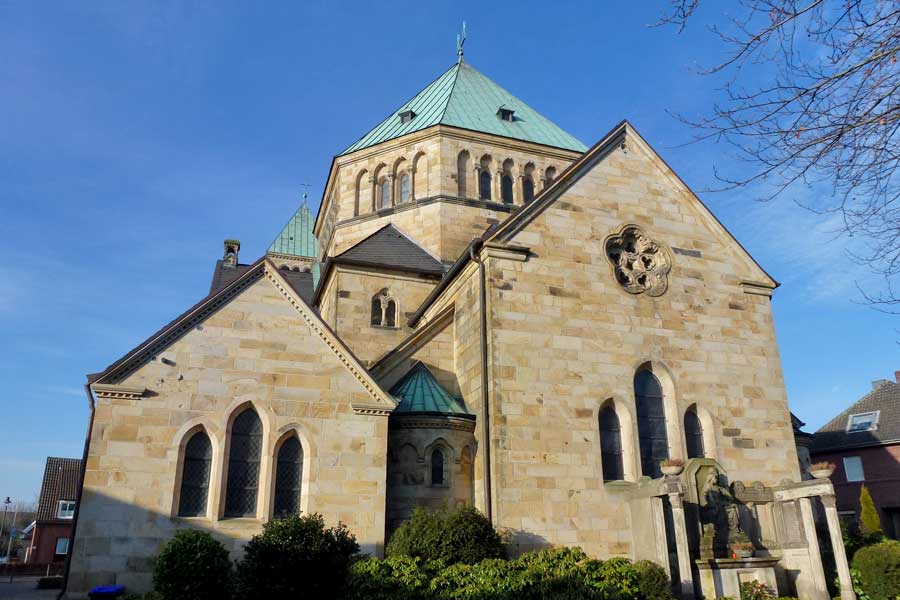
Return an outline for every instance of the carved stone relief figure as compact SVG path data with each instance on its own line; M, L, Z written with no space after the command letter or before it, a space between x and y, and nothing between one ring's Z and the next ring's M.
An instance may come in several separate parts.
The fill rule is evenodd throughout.
M668 250L654 240L640 228L634 225L626 225L619 234L608 237L605 244L606 253L617 280L627 292L634 294L646 293L650 296L656 297L665 293L668 284L667 277L672 265L672 259Z

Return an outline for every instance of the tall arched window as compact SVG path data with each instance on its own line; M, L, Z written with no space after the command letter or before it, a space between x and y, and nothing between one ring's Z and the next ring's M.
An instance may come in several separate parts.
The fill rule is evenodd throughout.
M662 387L659 381L649 369L642 369L635 375L634 385L642 471L643 475L655 478L661 476L660 461L665 460L669 457Z
M601 440L601 454L603 477L604 481L624 480L624 465L622 447L620 422L613 403L609 403L600 410L599 419L599 424Z
M182 517L197 517L206 515L212 455L212 450L209 436L203 431L197 431L190 439L185 447L183 463L178 515Z
M391 207L391 195L390 184L389 180L386 178L381 181L380 188L380 203L379 208L383 209Z
M556 177L556 169L553 167L548 167L545 171L545 176L544 181L545 187L549 187L552 184Z
M507 173L502 176L501 183L501 195L503 203L508 204L513 204L513 177Z
M531 176L525 176L523 180L523 201L527 203L533 200L534 196L534 182Z
M491 176L489 171L485 169L482 169L479 174L479 198L483 200L491 200Z
M386 305L384 309L384 325L388 327L396 327L396 302L392 299L388 299Z
M704 434L701 422L696 411L696 407L692 406L685 412L684 419L684 427L687 452L688 458L705 458L705 453L703 434Z
M277 458L275 494L274 505L274 514L277 518L299 513L300 507L302 475L303 451L299 439L295 436L291 436L283 442L279 450Z
M407 173L403 173L400 178L400 193L399 202L403 203L408 201L410 196L410 178Z
M457 173L458 195L460 197L467 197L467 181L470 170L470 155L468 151L464 150L459 153L457 161Z
M252 408L248 408L236 417L232 425L228 463L228 471L225 510L225 517L255 517L257 513L260 461L262 445L262 424L257 414Z
M433 450L431 457L431 481L432 485L444 485L444 455L441 449L437 448Z

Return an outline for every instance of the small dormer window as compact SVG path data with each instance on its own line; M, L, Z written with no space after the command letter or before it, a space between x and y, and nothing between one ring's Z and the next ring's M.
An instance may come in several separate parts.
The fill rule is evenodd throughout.
M405 110L399 113L401 124L405 124L411 122L415 118L416 114L413 110Z
M879 411L853 414L848 417L847 432L856 432L871 431L877 429L877 424L879 415Z
M512 122L515 120L514 114L515 110L500 106L497 112L497 115L500 119L505 121Z

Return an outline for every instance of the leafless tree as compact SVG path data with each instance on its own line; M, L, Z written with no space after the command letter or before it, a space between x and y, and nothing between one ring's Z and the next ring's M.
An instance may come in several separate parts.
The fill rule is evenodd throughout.
M716 171L720 190L762 184L762 199L772 199L799 185L823 194L800 204L819 214L840 214L843 231L861 241L864 247L852 256L885 278L884 290L861 290L867 300L887 311L900 311L900 290L895 283L900 273L900 173L900 63L900 1L890 0L738 0L736 14L726 25L709 27L729 49L726 59L705 69L704 74L727 73L723 99L703 118L678 117L696 128L696 139L714 139L731 143L752 166L745 176L728 176ZM698 17L699 0L672 0L671 10L660 22L683 29ZM722 4L710 2L704 9L720 9Z

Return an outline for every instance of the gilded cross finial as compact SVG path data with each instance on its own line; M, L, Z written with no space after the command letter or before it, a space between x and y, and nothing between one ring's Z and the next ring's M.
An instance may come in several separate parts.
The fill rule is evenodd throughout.
M466 24L463 20L461 34L457 34L457 50L458 62L462 62L464 52L463 47L466 40Z

